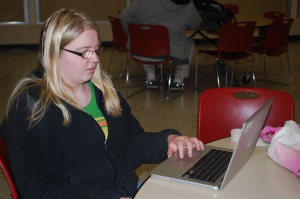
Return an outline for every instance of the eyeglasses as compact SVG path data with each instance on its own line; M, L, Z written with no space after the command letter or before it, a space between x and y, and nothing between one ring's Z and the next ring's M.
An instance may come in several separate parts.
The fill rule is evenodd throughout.
M73 51L66 49L60 49L68 52L69 52L82 57L83 59L87 59L91 57L94 54L92 53L96 53L97 57L98 56L102 53L104 48L103 47L99 47L98 49L94 51L92 50L88 50L81 53L79 52Z

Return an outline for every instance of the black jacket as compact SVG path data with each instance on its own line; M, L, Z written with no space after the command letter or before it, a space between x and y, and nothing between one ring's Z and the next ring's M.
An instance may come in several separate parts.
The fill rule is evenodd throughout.
M9 115L9 121L5 120L1 123L0 135L6 144L15 182L23 199L95 199L102 199L111 198L118 199L122 196L133 196L136 191L138 179L134 171L143 163L159 163L167 158L167 137L171 134L180 134L174 130L165 130L159 133L146 133L132 114L129 106L125 100L119 95L121 106L123 110L122 115L118 117L108 116L104 108L104 99L101 91L95 87L97 103L108 123L108 138L106 146L104 142L104 135L101 128L90 115L68 105L71 115L71 124L67 127L62 126L63 119L61 111L53 103L49 108L40 122L29 130L26 118L30 115L27 105L27 100L35 100L39 94L38 89L31 89L27 98L25 92L19 97L18 105L12 108Z

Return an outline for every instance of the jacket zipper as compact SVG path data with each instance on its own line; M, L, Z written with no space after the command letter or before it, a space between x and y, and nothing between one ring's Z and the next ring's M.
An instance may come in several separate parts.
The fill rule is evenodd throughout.
M107 149L107 145L108 144L104 143L104 147L105 153L108 158L113 166L115 172L114 181L114 185L116 189L116 184L117 174L117 170L116 166L115 161L111 158Z

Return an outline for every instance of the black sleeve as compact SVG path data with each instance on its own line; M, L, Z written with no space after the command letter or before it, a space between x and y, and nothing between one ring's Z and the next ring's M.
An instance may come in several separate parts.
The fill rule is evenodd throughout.
M126 141L127 149L127 153L135 156L140 159L142 163L159 163L163 161L167 158L168 144L167 139L170 134L180 135L180 133L173 129L166 129L160 132L145 132L143 128L140 125L136 118L131 114L131 110L129 106L125 100L121 96L120 98L123 110L123 115L126 119L127 127L127 143Z

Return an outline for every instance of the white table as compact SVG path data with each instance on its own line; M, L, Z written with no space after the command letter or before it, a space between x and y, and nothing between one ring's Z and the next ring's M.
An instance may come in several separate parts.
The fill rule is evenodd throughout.
M216 191L194 186L191 186L174 182L157 179L150 177L141 188L135 197L135 199L207 199L211 198L226 199L284 199L282 198L291 199L300 199L300 182L292 172L280 166L267 156L267 149L259 147L256 147L253 154L243 167L226 186L222 190ZM217 146L225 148L234 148L235 144L230 138L226 138L210 143L209 145Z

